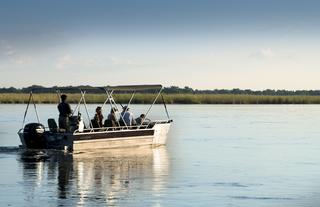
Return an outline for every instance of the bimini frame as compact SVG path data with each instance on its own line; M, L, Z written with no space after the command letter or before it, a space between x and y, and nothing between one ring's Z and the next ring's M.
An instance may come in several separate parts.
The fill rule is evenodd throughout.
M154 104L155 104L159 97L161 94L161 96L168 120L170 120L170 117L163 97L162 93L161 93L163 89L162 85L122 85L118 86L109 86L104 88L107 98L103 104L102 109L106 104L109 101L110 106L112 110L115 110L120 111L116 102L113 97L113 93L117 91L127 92L131 92L132 93L130 98L126 106L129 108L130 105L136 93L140 91L155 90L157 91L157 94L153 100L147 111L146 111L144 120L146 119ZM124 123L126 128L128 129L129 128L126 124L124 120L124 118L120 113L120 118L123 122ZM137 127L138 129L142 126L143 122L143 120L140 125ZM123 107L121 103L119 104ZM148 127L150 123L146 126Z
M168 119L167 121L171 122L169 114L162 93L163 88L162 85L119 85L121 86L116 86L98 87L106 92L107 97L102 106L102 110L109 101L110 106L112 110L116 110L120 112L119 108L113 96L114 92L130 92L131 96L126 106L129 107L137 92L142 91L156 91L156 95L146 112L144 120L146 119L155 103L156 103L160 96L165 109L166 115ZM85 97L87 88L81 87L80 89L81 97L73 111L72 116L78 111L80 114L80 105L83 104L84 106L89 123L90 128L89 131L93 133L94 129L89 114ZM33 103L38 123L40 123L40 121L37 110L36 104L33 98L33 94L31 90L27 106L25 111L22 126L22 130L25 123L25 119L31 102ZM118 126L117 128L121 129L125 128L126 129L131 129L133 126L127 126L124 120L124 117L120 114L120 118L125 125L123 128L118 121ZM148 123L148 125L143 125L143 119L139 126L135 126L135 129L139 129L143 126L147 129L151 122ZM56 90L57 95L60 102L60 94L61 94L60 90ZM120 102L121 107L123 108L123 106ZM106 128L105 126L100 128ZM79 132L77 129L75 132Z
M142 91L156 91L156 95L146 112L144 120L146 119L150 112L154 104L156 103L160 96L163 103L168 120L167 121L171 122L169 114L162 93L163 88L162 85L122 85L118 86L99 87L99 89L103 90L107 96L104 102L101 107L102 111L108 102L112 110L121 112L120 111L118 104L123 108L124 106L120 103L116 102L113 96L114 93L119 92L130 92L131 96L126 106L129 107L137 92ZM106 127L93 128L87 108L86 104L85 95L86 93L85 88L80 88L81 93L81 97L77 105L74 110L74 113L80 106L82 102L84 106L86 111L86 112L90 125L90 129L84 130L87 132L93 132L97 129L102 129L106 130ZM108 129L112 128L119 129L126 129L128 130L134 128L139 130L142 126L147 129L151 122L147 124L143 124L143 119L139 126L127 126L123 116L122 116L120 112L120 119L125 126L121 126L117 121L118 127L108 127ZM80 133L77 129L74 133Z
M27 104L24 114L22 125L22 127L19 131L19 132L24 128L25 124L26 117L28 112L30 103L32 103L34 107L35 112L38 124L39 122L40 124L40 119L38 113L37 107L33 97L33 91L31 90L29 94L29 98ZM79 113L80 106L82 101L85 108L87 117L89 121L90 128L93 128L92 124L90 120L90 116L88 111L87 106L85 99L85 97L86 91L85 91L80 88L79 88L81 95L81 97L78 103L72 113L72 117L77 110L78 110L78 114ZM60 96L61 96L61 92L59 89L55 91L57 95L58 99L58 103L62 102L61 101Z
M25 122L26 118L30 103L32 102L32 103L34 107L35 112L38 124L39 122L40 124L40 120L39 117L38 112L35 101L34 100L32 91L30 91L29 96L28 102L25 110L22 124L22 129L24 128L25 124Z

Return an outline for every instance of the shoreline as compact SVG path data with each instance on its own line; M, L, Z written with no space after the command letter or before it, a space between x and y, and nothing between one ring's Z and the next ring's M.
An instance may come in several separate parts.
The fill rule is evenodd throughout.
M228 105L237 104L247 104L251 105L268 104L266 105L275 104L320 104L320 96L301 96L297 95L293 96L276 96L256 95L252 95L234 94L236 95L228 94L163 94L166 104L224 104ZM25 104L28 102L29 94L25 93L0 93L0 104ZM55 104L59 102L57 94L53 93L41 93L37 94L34 94L34 101L38 104ZM155 94L136 94L135 98L132 100L132 104L148 104L152 103L153 98L155 98ZM89 104L96 104L103 103L106 98L106 94L86 94L86 102ZM123 103L127 103L131 96L131 94L117 94L113 96L117 102ZM80 94L67 94L69 103L78 103L80 98ZM162 103L162 99L158 99L157 103Z

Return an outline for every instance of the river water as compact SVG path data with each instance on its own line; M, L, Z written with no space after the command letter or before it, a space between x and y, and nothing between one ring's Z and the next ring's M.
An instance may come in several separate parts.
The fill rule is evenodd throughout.
M171 117L174 121L169 136L167 146L152 148L148 147L69 153L49 151L37 152L24 151L17 148L20 143L16 132L21 128L25 105L0 105L0 206L167 206L212 206L227 207L238 206L242 207L287 206L315 207L320 205L320 106L314 105L168 105ZM47 118L57 116L56 105L38 105L39 116L44 124ZM149 118L165 118L163 106L155 106ZM147 106L140 105L130 107L135 115L139 115ZM31 106L26 121L36 120ZM89 112L93 112L96 105L89 105Z

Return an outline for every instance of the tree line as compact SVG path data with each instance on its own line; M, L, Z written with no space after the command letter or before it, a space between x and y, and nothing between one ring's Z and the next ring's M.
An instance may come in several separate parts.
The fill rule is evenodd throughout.
M194 89L187 86L183 87L173 86L168 87L164 87L163 93L170 94L219 94L242 95L254 95L277 96L320 96L320 90L275 90L271 89L261 90L241 89L237 88L231 89L222 89L204 90ZM86 85L84 86L66 86L60 87L56 86L50 87L45 87L37 85L32 85L32 86L21 88L10 87L6 88L0 88L0 93L28 93L31 91L34 93L53 93L57 91L61 91L63 93L79 93L80 89L86 90L89 93L99 94L104 93L103 87L95 87ZM149 93L154 92L154 90L146 90L141 93ZM121 92L126 94L126 91Z

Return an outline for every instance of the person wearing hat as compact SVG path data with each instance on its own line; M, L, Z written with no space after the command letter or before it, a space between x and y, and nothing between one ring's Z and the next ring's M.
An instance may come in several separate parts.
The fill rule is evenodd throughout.
M67 104L67 96L68 95L62 94L60 98L61 98L61 101L58 106L59 114L59 128L61 129L65 129L67 132L69 129L69 118L72 113L71 107L70 106L68 102Z
M130 126L135 125L135 122L133 114L130 111L129 113L129 109L126 105L125 107L124 105L123 110L121 113L120 122L123 121L124 121L127 126Z

